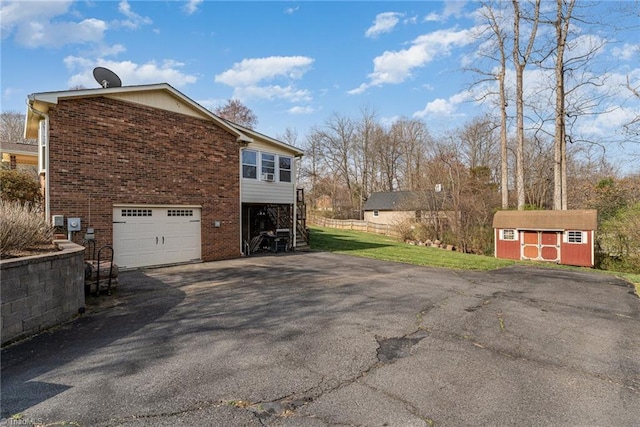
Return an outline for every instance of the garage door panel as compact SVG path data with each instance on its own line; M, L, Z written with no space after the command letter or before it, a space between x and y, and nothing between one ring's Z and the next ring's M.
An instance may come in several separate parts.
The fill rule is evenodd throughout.
M114 222L113 226L114 238L114 256L116 263L124 268L130 268L184 262L201 259L201 235L200 208L167 207L163 208L140 207L114 208Z

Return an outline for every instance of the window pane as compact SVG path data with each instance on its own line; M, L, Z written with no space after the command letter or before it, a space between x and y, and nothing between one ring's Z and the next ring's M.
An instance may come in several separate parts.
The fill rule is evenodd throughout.
M511 229L504 229L502 233L502 240L516 240L515 234L515 230Z
M291 158L287 157L281 157L283 156L279 157L279 165L280 169L285 169L290 170L291 168Z
M247 165L243 165L243 178L248 178L255 179L257 176L257 167L255 166Z
M568 231L568 243L583 243L583 233L580 231Z
M281 170L280 171L280 181L283 182L291 182L291 171Z
M275 155L269 154L264 154L263 152L262 157L262 173L275 173Z
M242 163L244 164L248 164L255 165L257 164L257 160L256 151L244 150L242 153Z

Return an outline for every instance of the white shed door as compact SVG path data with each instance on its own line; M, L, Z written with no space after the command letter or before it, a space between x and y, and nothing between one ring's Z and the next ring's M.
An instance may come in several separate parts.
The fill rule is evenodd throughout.
M183 207L141 207L122 207L114 208L113 215L113 237L114 259L115 264L122 268L128 268L160 265L192 261L201 259L201 208Z

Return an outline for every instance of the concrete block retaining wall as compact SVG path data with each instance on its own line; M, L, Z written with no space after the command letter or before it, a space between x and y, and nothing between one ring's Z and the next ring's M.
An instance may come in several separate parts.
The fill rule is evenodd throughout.
M54 241L62 249L55 253L4 260L0 261L1 335L1 345L41 332L46 329L70 320L77 314L80 308L85 306L84 281L84 247L67 241Z

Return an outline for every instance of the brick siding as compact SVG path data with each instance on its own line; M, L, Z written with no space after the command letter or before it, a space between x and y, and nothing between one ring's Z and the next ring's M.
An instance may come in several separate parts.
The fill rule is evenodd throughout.
M131 103L100 97L62 100L50 110L49 163L50 206L52 215L58 214L82 219L82 230L73 239L80 244L87 226L92 226L95 230L98 247L112 243L113 205L122 203L148 205L202 205L201 231L202 259L208 261L240 257L239 238L240 233L239 178L239 145L235 136L211 121ZM213 227L216 220L222 220L221 228Z

